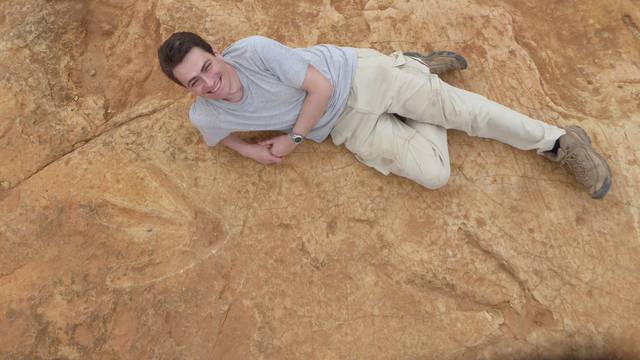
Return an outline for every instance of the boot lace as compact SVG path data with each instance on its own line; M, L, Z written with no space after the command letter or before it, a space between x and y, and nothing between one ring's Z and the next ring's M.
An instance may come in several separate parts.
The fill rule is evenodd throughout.
M594 180L592 169L592 167L588 165L586 160L584 156L580 156L579 151L573 151L565 156L565 158L561 161L561 165L567 167L571 173L573 173L577 181L582 184L586 186L591 186Z

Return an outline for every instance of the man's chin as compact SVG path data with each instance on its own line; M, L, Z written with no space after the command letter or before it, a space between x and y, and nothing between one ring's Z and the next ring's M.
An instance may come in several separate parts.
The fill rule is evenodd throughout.
M207 99L212 100L220 100L220 97L216 95L208 93L204 93L206 94L201 95Z

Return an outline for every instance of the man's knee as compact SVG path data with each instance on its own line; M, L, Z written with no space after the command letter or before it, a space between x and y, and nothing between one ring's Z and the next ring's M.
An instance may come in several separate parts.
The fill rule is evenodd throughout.
M403 173L402 175L430 189L436 189L444 186L448 181L451 173L448 154L441 152L437 146L431 141L424 137L414 137L410 147L407 148L407 153L402 163Z
M450 167L447 163L445 167L439 168L435 168L429 169L428 173L421 174L420 178L416 180L418 183L427 188L433 190L440 188L446 185L450 177Z

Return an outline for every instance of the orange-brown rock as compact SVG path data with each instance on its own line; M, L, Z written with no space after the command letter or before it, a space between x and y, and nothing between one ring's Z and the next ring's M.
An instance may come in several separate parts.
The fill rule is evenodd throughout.
M6 0L0 4L0 359L514 359L602 356L640 358L640 91L640 8L636 0L377 0L225 1L125 0L88 1ZM601 201L593 200L561 169L534 154L451 131L452 178L446 187L432 192L398 176L385 177L359 163L346 149L324 144L304 143L279 166L264 167L220 146L208 149L186 117L192 98L162 76L154 55L159 42L177 29L199 32L220 49L247 35L262 34L296 47L330 43L392 51L456 50L468 57L470 69L447 76L446 80L555 125L582 124L608 159L614 174L613 190ZM252 141L265 135L246 134Z

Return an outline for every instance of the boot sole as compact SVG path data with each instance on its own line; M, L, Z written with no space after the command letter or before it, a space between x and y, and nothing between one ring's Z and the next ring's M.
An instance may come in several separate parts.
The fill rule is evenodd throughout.
M603 162L606 168L607 172L607 174L602 186L591 196L596 199L604 197L607 194L611 187L611 171L606 160L599 154L594 150L593 152L596 156L599 159Z
M444 57L451 58L455 59L460 68L454 70L464 70L468 68L468 64L466 59L463 56L451 51L438 51L430 54L426 56L420 53L416 52L406 52L402 54L413 58L418 60L428 67L428 61L435 57Z
M603 197L607 194L610 189L611 185L611 178L607 177L601 188L594 194L593 193L592 198L597 199L599 199Z

